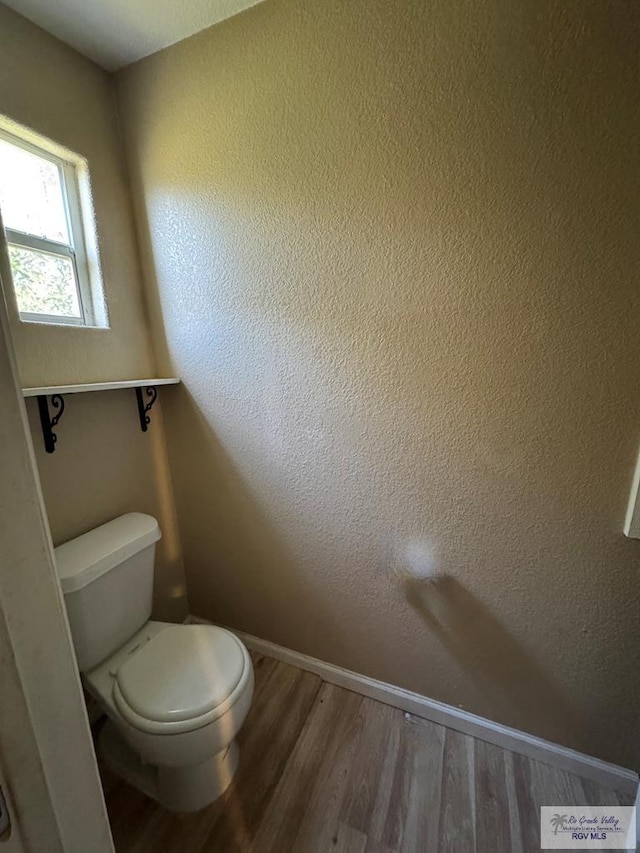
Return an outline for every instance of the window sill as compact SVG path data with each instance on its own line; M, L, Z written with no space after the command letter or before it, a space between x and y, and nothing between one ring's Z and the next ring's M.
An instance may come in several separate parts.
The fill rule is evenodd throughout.
M19 317L20 323L31 326L51 328L62 328L67 330L71 329L78 330L101 331L110 331L110 326L106 325L92 325L79 323L60 321L30 319Z

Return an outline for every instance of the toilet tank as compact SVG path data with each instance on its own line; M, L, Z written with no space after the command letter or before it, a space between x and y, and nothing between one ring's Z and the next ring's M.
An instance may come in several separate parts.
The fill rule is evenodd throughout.
M152 516L139 513L131 513L121 516L55 548L55 561L63 593L80 672L89 671L118 649L149 620L151 614L153 585L155 546L161 535L157 521Z

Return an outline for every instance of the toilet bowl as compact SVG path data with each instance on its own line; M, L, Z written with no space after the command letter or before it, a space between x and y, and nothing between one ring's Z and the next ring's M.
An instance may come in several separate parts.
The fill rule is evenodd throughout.
M84 674L83 680L88 690L99 703L112 724L100 737L99 754L115 773L174 811L193 811L204 807L221 795L232 780L237 764L236 736L248 712L253 692L253 668L246 648L234 635L224 629L205 625L176 625L150 621L120 649L96 668ZM156 767L151 780L146 766ZM130 747L126 751L119 739ZM145 768L141 776L140 761Z
M110 720L101 733L98 749L103 759L116 773L172 811L191 811L203 808L222 794L231 782L238 762L237 734L250 708L254 683L252 662L243 643L228 630L208 625L174 625L150 620L155 543L161 535L156 520L149 516L132 512L56 548L55 556L83 683Z

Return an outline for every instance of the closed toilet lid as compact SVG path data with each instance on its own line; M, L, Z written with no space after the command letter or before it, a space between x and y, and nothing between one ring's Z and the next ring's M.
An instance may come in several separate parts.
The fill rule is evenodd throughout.
M162 630L117 669L114 697L121 712L133 722L132 716L157 723L168 723L190 720L207 715L218 707L226 704L245 676L249 658L240 641L232 634L224 629L208 625L177 625Z

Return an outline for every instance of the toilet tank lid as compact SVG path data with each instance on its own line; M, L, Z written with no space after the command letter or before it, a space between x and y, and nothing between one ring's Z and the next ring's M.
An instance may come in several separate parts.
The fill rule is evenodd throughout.
M76 591L84 587L111 569L160 539L161 533L156 519L149 515L140 513L129 513L119 517L59 546L54 549L56 567L63 593Z

